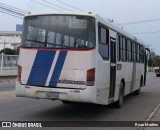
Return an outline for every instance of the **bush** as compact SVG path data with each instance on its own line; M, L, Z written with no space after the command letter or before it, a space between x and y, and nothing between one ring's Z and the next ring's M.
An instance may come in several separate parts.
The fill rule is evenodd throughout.
M8 48L4 48L6 49L2 49L0 52L1 53L7 54L8 55L16 55L16 50Z

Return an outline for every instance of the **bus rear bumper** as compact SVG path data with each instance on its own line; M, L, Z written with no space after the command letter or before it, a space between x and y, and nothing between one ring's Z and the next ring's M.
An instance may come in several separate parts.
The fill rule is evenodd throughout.
M16 96L19 97L27 97L39 99L46 99L57 100L61 100L77 102L83 102L92 103L96 103L96 87L94 86L87 86L86 89L70 89L52 88L39 87L33 86L21 85L18 80L16 83Z

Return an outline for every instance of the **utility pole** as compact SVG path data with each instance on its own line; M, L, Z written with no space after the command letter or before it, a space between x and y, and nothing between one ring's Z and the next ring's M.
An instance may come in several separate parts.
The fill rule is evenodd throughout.
M5 38L3 44L4 42L4 52L3 52L5 55L5 47L6 41Z

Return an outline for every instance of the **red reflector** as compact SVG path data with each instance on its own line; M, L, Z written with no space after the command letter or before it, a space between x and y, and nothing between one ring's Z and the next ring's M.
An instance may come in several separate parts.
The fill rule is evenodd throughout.
M27 86L24 87L30 89L30 86L25 85Z
M80 93L80 91L78 90L70 90L70 92L71 92L74 93L72 92L76 93Z
M95 78L95 68L88 70L87 71L87 86L94 86Z
M80 91L78 90L74 90L75 93L80 93Z

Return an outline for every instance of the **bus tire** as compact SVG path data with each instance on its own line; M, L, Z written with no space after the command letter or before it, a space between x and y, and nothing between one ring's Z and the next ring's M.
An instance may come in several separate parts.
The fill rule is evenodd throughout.
M74 104L76 102L66 101L65 100L61 101L63 104Z
M116 108L121 108L123 104L124 100L124 85L121 81L120 85L119 96L119 97L117 101L115 103Z
M140 90L140 88L134 92L134 95L139 95L140 93L141 88Z
M64 104L70 104L71 102L63 100L61 102Z

